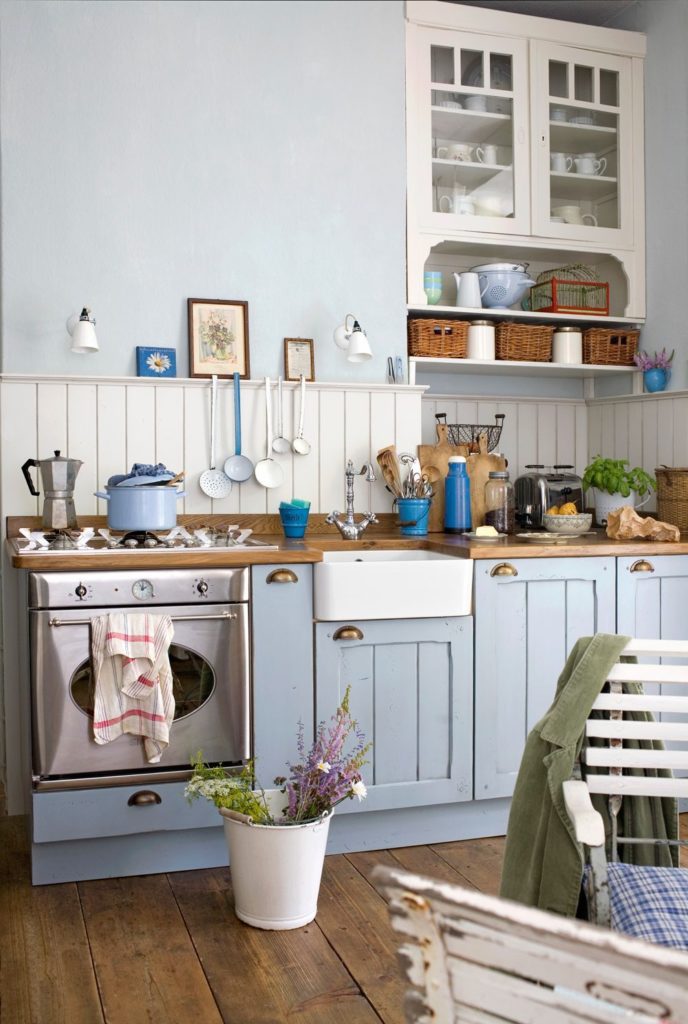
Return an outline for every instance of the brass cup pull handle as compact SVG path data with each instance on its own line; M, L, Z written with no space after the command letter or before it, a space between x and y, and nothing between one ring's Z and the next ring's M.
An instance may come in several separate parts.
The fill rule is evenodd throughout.
M509 563L505 562L501 562L493 567L490 571L490 576L493 577L498 576L503 577L507 576L514 577L518 575L517 569Z
M651 573L655 571L654 566L648 561L644 559L639 559L632 564L630 568L630 573L636 573L640 572L645 573Z
M333 635L333 640L337 641L342 640L362 640L364 636L363 632L357 627L353 625L347 625L338 628Z
M150 790L141 790L131 795L128 800L128 806L142 806L157 805L161 804L162 799L158 793Z
M298 578L296 573L289 569L281 568L270 571L266 579L266 584L279 583L298 583Z

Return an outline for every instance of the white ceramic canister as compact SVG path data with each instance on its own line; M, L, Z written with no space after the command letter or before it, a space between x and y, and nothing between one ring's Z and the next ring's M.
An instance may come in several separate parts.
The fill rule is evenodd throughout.
M581 365L583 361L582 346L582 333L579 326L565 325L556 327L553 337L552 358L552 363L564 363Z
M495 324L487 320L477 320L470 323L468 329L467 355L468 359L495 360Z

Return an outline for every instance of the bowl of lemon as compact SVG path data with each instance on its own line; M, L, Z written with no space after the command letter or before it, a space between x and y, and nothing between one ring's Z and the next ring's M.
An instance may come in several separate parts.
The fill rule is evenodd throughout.
M542 519L543 525L548 532L569 537L579 536L590 531L592 523L592 513L580 513L572 501L561 505L548 508Z

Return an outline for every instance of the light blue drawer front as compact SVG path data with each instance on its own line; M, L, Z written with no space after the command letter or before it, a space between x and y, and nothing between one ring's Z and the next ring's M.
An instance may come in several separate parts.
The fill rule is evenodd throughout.
M189 805L184 795L185 782L127 787L34 793L32 800L33 822L33 841L37 843L173 830L182 830L217 826L220 820L216 808L205 800L198 800ZM161 799L160 804L128 805L129 798L143 791L155 792Z

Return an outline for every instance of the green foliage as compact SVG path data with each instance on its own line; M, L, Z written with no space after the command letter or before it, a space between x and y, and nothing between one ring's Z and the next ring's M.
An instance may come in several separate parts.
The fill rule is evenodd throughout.
M227 769L221 765L212 767L204 764L200 750L192 761L193 774L184 791L189 802L201 797L211 800L215 805L247 815L257 824L273 824L273 820L268 810L263 790L255 791L255 778L254 763L251 759L240 769Z
M645 495L650 489L656 490L656 481L640 467L629 469L625 468L629 465L628 460L617 460L604 458L598 455L586 468L582 480L583 486L586 490L593 487L611 494L618 493L627 498L633 489L639 496Z

